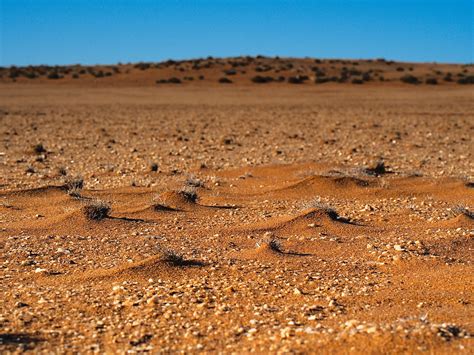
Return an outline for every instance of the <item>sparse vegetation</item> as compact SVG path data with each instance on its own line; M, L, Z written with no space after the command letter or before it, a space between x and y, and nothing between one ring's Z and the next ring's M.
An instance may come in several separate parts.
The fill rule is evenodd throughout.
M176 77L171 77L173 78L165 79L160 79L155 82L158 84L164 84L168 83L173 84L180 84L182 83L181 79L180 79Z
M74 189L82 189L84 185L84 180L82 177L78 176L79 177L70 178L66 180L64 186L68 191Z
M270 249L276 252L280 253L282 252L282 248L281 244L279 240L275 238L270 238L268 241L268 245Z
M218 82L222 84L229 84L233 83L232 80L229 79L225 77L223 77L219 79Z
M452 82L453 80L452 75L451 73L447 73L444 77L443 80L447 82Z
M474 75L469 75L471 76L466 76L459 79L458 79L457 83L460 84L466 85L467 84L474 84Z
M159 168L158 164L156 163L152 163L150 166L150 171L155 172L157 172Z
M66 176L67 175L67 171L65 167L59 167L58 170L58 174L62 176Z
M457 216L458 215L462 215L466 216L471 219L474 219L474 211L472 211L467 207L463 205L457 205L451 209L453 213Z
M35 167L29 166L28 166L25 171L27 173L28 173L32 174L36 172L34 168Z
M437 79L435 78L427 78L425 82L426 84L431 85L437 85L438 83Z
M411 84L419 84L420 82L418 78L412 75L408 74L403 76L399 79L404 83Z
M56 79L61 79L64 77L62 76L56 72L50 72L52 73L48 74L47 78L49 79L58 80Z
M327 214L331 219L335 220L339 219L339 215L335 209L333 207L326 203L320 200L322 199L318 198L317 198L305 203L304 206L305 209L316 209L321 210L327 213Z
M271 232L266 232L263 238L262 238L256 243L256 247L258 248L264 245L266 245L273 251L278 253L282 253L283 252L282 248L281 243Z
M90 220L95 220L97 221L102 220L108 217L111 209L111 206L107 202L99 200L95 200L87 203L83 208L84 215Z
M42 143L40 143L36 144L33 148L34 152L37 154L41 154L46 152L46 150L43 145Z
M197 188L193 186L190 186L186 185L178 192L186 201L194 203L198 200Z
M229 70L224 70L225 75L229 75L230 76L238 74L236 73L238 72L234 69L227 69Z
M368 167L370 168L365 169L365 172L370 175L374 175L378 176L387 173L387 170L385 164L383 160L378 160L373 167Z
M80 193L83 188L84 184L84 181L82 177L77 177L73 178L67 178L63 186L69 196L76 198L80 198L81 197Z
M258 83L259 84L264 83L268 83L273 81L274 80L273 78L269 76L264 76L258 75L253 77L252 77L251 81L254 83Z
M173 250L169 249L166 249L162 251L163 255L162 260L169 264L170 264L174 266L183 266L187 264L187 263L183 255Z
M189 186L197 188L200 187L204 187L204 182L195 176L193 175L191 175L186 179L185 184L187 186Z
M288 83L295 84L303 84L306 79L307 81L308 77L306 76L291 76L289 77L288 78Z

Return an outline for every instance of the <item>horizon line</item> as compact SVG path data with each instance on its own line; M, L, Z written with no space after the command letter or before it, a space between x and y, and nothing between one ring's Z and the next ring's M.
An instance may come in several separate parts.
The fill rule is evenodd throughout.
M170 58L154 60L120 61L113 63L103 63L98 62L94 63L82 63L78 62L74 63L60 63L50 64L46 63L36 64L26 64L22 65L16 64L1 64L0 68L23 67L33 67L48 66L53 67L66 66L101 66L124 65L130 65L140 63L161 63L169 61L175 61L179 62L211 59L221 59L244 58L249 57L259 59L257 58L275 59L298 60L312 59L325 60L352 61L380 61L402 63L425 64L463 65L469 66L474 64L474 62L458 62L428 61L404 60L390 59L383 57L369 57L361 58L339 57L323 57L301 56L292 56L270 55L261 54L253 55L241 54L243 55L231 56L218 56L210 55L198 57L192 57Z

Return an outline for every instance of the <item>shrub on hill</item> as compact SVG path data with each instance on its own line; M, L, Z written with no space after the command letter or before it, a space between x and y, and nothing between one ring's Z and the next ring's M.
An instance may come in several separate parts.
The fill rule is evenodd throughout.
M352 81L352 84L359 84L359 85L364 83L364 80L356 78L355 77Z
M444 77L443 80L447 82L452 82L453 80L452 75L451 73L447 73Z
M255 83L268 83L273 81L274 79L272 77L268 76L263 76L257 75L252 78L251 81Z
M167 80L168 83L176 84L180 84L181 82L181 80L180 79L176 77L173 77Z
M109 213L111 209L110 204L107 203L103 201L98 200L96 201L92 201L83 207L83 211L86 217L91 220L101 220L108 217Z
M223 77L219 79L218 82L222 84L229 84L234 83L231 80L225 77Z
M288 77L288 83L295 84L300 84L305 83L303 82L307 80L310 78L306 75L298 75L296 76L292 76Z
M469 75L471 76L468 76L458 79L457 83L460 84L474 84L474 75Z
M371 76L369 72L365 72L362 76L362 80L365 81L369 81L371 80Z
M56 79L60 79L63 77L57 72L52 72L48 74L47 78L49 79L58 80Z
M224 74L227 75L231 76L232 75L236 75L237 73L238 72L234 69L227 69L229 70L224 70Z
M400 79L403 83L412 84L419 84L420 82L418 78L412 75L410 75L408 74L401 77Z

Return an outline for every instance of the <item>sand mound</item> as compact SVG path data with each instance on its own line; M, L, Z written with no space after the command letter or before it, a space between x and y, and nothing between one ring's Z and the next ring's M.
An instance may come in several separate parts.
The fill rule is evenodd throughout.
M451 228L473 228L474 226L474 219L464 214L461 214L457 216L450 219L446 221L439 222L438 226L442 227Z
M168 191L158 195L161 201L160 206L161 204L164 208L168 208L174 210L188 210L196 208L199 205L191 199L187 198L184 194L178 191Z
M179 262L174 262L169 260L163 255L158 255L140 261L119 266L115 268L104 270L96 270L87 272L78 278L85 280L147 280L151 278L165 278L180 277L193 275L205 264L194 260L183 260Z
M329 176L318 175L307 177L291 183L285 186L276 188L273 192L279 196L286 196L290 195L299 196L303 194L326 194L337 193L341 196L351 196L363 194L367 194L367 188L375 187L375 183L368 180L350 176Z
M239 259L247 259L270 260L281 260L288 256L286 253L274 249L267 243L263 243L254 249L249 249L243 250L235 255Z
M238 258L247 259L270 260L284 260L288 258L297 257L304 257L311 256L311 254L295 252L296 251L285 250L279 243L273 244L270 242L266 242L256 243L256 248L244 250L238 253Z
M299 233L304 235L313 232L315 228L322 228L331 230L340 229L348 229L359 228L360 226L353 224L348 220L337 215L335 211L329 209L317 208L310 208L295 216L277 217L261 223L255 224L249 228L245 228L246 230L259 231L279 232L288 233Z
M44 187L35 188L20 190L14 190L0 193L0 195L14 195L20 197L24 196L27 197L34 197L58 195L63 195L66 190L63 186L42 186Z

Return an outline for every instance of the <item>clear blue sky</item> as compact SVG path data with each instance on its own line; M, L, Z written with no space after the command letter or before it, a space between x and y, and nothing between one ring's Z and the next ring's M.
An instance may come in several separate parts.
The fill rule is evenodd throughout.
M57 64L81 63L86 64L149 61L217 56L255 55L338 58L383 58L407 61L425 61L473 63L473 0L292 0L166 0L0 0L0 65Z

